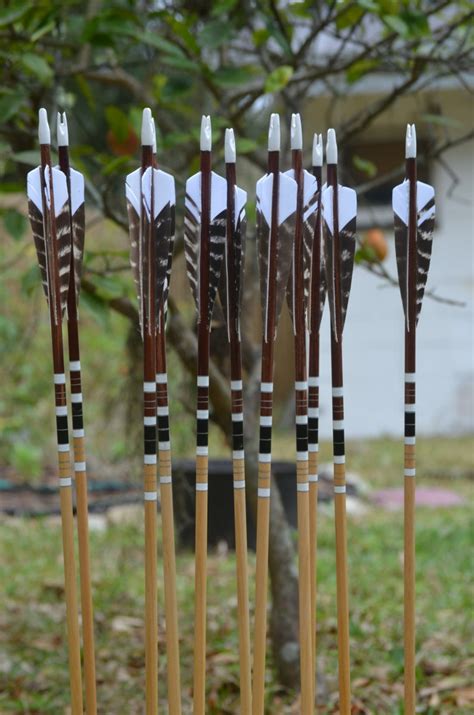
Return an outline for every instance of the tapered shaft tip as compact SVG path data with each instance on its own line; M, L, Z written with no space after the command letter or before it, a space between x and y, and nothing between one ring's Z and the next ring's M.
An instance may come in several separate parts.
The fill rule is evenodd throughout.
M334 129L330 128L327 133L326 156L327 164L337 164L338 160L338 150L336 138L336 133Z
M323 143L322 134L315 133L313 137L312 160L312 165L315 167L321 167L323 164Z
M154 138L154 128L152 122L152 114L151 109L147 107L143 111L142 117L141 136L141 142L142 146L153 146Z
M268 151L280 151L280 119L278 113L272 113L270 119L268 137Z
M211 119L209 115L207 116L203 115L201 122L200 145L200 151L211 151L212 147L212 136Z
M236 148L235 141L234 132L232 128L227 128L225 132L225 163L236 163Z
M38 131L39 143L42 145L50 144L51 140L50 129L48 121L47 113L45 108L40 108L38 116L39 116L39 122Z
M299 113L295 113L297 114L292 114L291 123L291 150L302 150L303 147L302 130L301 118Z
M153 117L152 116L151 120L153 136L153 154L156 154L157 152L156 132L155 121Z
M405 158L416 158L417 154L417 144L416 131L415 124L407 124L405 152Z
M57 112L57 142L58 146L68 146L69 144L67 117L65 112L63 113Z

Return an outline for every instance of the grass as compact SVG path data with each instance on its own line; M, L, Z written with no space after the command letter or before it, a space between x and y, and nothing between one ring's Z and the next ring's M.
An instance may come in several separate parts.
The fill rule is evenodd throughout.
M29 520L17 519L0 522L0 601L3 605L0 617L0 713L68 713L68 686L59 524L56 519ZM472 639L471 514L467 505L448 509L419 509L417 516L417 612L419 713L472 713L474 695L470 683L473 659L468 647ZM370 508L365 515L349 520L350 589L351 593L351 645L354 712L392 715L403 713L402 696L403 651L402 629L402 515ZM110 715L143 713L143 565L141 515L139 508L131 522L109 523L106 529L91 533L96 630L99 713ZM235 563L233 554L221 550L210 554L208 618L208 713L238 713L238 647L236 631ZM320 517L318 563L318 664L325 678L324 702L317 713L337 713L337 667L333 513L323 510ZM467 476L472 468L471 441L463 439L419 440L420 482L450 488L467 497L471 489ZM350 468L360 472L372 487L400 485L401 448L398 443L380 439L348 446ZM184 713L191 713L193 622L193 556L182 552L178 558L178 585ZM268 714L299 713L296 695L282 691L276 682L270 659L268 671ZM165 713L166 663L164 652L164 622L160 620L160 693ZM275 441L283 455L286 437ZM323 459L329 456L329 446L323 445ZM251 554L249 573L253 574L254 558Z

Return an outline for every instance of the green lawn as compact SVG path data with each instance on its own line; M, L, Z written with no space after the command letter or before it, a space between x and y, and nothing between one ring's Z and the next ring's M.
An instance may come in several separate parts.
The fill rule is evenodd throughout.
M17 520L0 522L0 713L67 713L68 693L60 537L57 520ZM468 505L449 509L419 509L417 517L418 686L420 713L472 713L474 698L471 682L473 658L469 650L472 639L471 514ZM349 519L352 676L357 713L390 714L402 713L402 515L369 508L364 516ZM143 537L139 510L130 523L112 524L91 536L96 624L99 712L108 715L143 713ZM209 562L210 582L208 616L208 713L238 713L238 650L235 619L236 604L233 554L212 553ZM328 691L318 713L336 713L337 670L333 512L322 509L319 529L318 660ZM472 443L467 439L419 441L420 483L452 488L467 498L472 467ZM378 440L348 446L350 468L359 471L372 487L400 485L401 447L397 442ZM193 557L187 553L178 555L178 578L184 713L191 713L190 695L193 636ZM295 696L280 691L268 663L268 713L299 713ZM160 694L164 699L166 662L162 646ZM253 575L254 559L252 554L249 572ZM323 446L323 456L329 456L328 445ZM278 440L279 449L284 450L284 440Z

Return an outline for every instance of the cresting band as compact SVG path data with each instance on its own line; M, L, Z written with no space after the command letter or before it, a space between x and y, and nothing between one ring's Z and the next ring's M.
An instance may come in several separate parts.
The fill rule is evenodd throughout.
M172 482L172 476L170 475L164 475L159 478L160 484L171 484Z
M309 443L308 446L308 451L311 452L319 452L319 444L317 443Z
M318 474L309 474L308 477L308 481L312 483L317 483L318 481Z
M239 413L232 413L232 421L235 422L243 422L243 413L241 412Z
M201 376L202 375L198 375L197 378L197 386L200 387L209 387L209 376L205 375Z
M333 420L333 429L336 430L340 430L344 429L344 420Z
M296 381L295 384L295 390L298 391L306 391L308 386L307 381Z
M159 451L169 451L170 449L170 441L164 441L160 442L159 440L158 445Z
M305 483L298 483L297 486L297 491L300 492L308 492L309 490L309 483L307 482L303 482Z
M152 393L156 392L156 383L154 382L144 382L144 392L147 393Z
M71 393L71 402L74 403L81 403L82 401L82 393Z
M157 463L157 459L156 455L149 454L145 454L144 457L144 464L155 464Z
M167 406L157 406L157 415L160 416L168 416L169 414L169 407Z
M71 477L63 477L59 479L59 484L61 488L67 487L71 487L72 485L72 481Z
M244 459L245 455L244 454L244 450L234 450L232 454L233 458L233 459L237 460L240 459Z
M235 480L234 479L233 484L234 489L244 489L245 487L245 480Z
M336 455L333 457L334 463L335 464L345 464L345 456L343 455Z
M307 461L308 459L308 452L306 451L296 452L296 457L297 461Z
M155 379L157 384L167 384L167 374L165 373L156 373Z
M154 416L144 416L144 425L147 426L152 426L156 425L156 417Z
M405 445L415 445L416 443L416 437L405 437Z
M303 424L303 425L307 424L308 420L308 416L306 415L296 415L296 424Z
M84 461L80 462L75 462L74 465L74 471L77 472L85 472L86 470L86 462Z
M259 455L259 462L264 463L270 463L271 461L271 454L267 454L261 453Z
M404 407L405 412L415 412L416 406L413 402L412 404L405 404Z
M231 390L238 391L242 391L243 387L243 383L242 380L232 380L231 383Z
M54 384L58 384L57 385L66 383L65 374L63 373L54 373Z
M272 416L260 416L260 426L272 427Z
M258 497L267 498L271 497L270 496L270 488L258 488Z
M196 413L197 417L197 419L203 419L205 420L209 418L209 410L202 410L198 409Z
M269 393L273 392L273 382L262 382L261 385L260 391L265 393Z
M58 452L68 452L70 448L69 443L65 444L58 444L57 448L58 450Z
M80 360L76 360L78 361L70 361L69 363L69 367L70 371L74 371L76 372L81 371L81 365Z
M308 410L308 417L311 418L319 418L319 408L309 407Z
M144 494L144 500L147 501L157 501L157 492L155 491L145 491Z
M346 486L334 486L334 493L337 494L341 494L346 493Z
M56 412L56 416L67 416L67 406L58 406L60 407L56 407L55 414Z
M405 468L404 471L404 476L407 477L415 477L416 475L416 469L414 468Z
M196 491L208 491L208 485L209 484L205 483L196 482Z
M406 372L405 375L405 382L414 383L416 380L416 374L415 372L411 372L411 373Z
M319 377L315 376L309 376L308 379L308 386L311 387L319 387L320 381Z
M197 446L196 449L196 455L199 456L207 456L208 454L208 447L206 446Z
M81 438L85 436L85 430L83 429L73 429L73 437L76 438Z
M336 387L332 388L332 396L335 397L343 397L343 387Z

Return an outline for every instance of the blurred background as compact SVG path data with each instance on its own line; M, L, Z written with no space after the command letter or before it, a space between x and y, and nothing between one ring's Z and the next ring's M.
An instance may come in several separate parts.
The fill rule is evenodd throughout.
M244 368L249 389L258 377L260 317L255 247L254 181L265 171L268 118L274 110L282 115L282 168L290 167L289 124L292 111L302 113L306 166L310 168L312 133L337 128L342 182L358 190L358 251L345 333L346 430L349 477L351 613L355 713L401 713L403 652L401 636L402 536L403 314L396 275L391 208L391 188L403 179L405 123L417 123L420 179L435 185L437 213L431 270L418 331L417 430L419 434L418 613L420 713L468 713L474 703L469 642L472 585L468 558L473 445L472 225L473 167L473 11L471 2L394 0L155 2L144 1L28 2L5 1L0 9L0 516L2 612L0 616L0 713L67 713L68 694L59 527L58 523L49 323L26 212L25 176L38 162L37 111L45 105L55 136L56 111L67 111L73 165L85 174L87 234L81 302L81 344L91 501L100 713L142 712L143 640L142 530L140 501L142 348L128 254L124 175L138 166L142 107L151 106L157 124L159 164L177 178L177 235L172 282L168 345L177 531L180 544L179 577L185 709L190 704L193 600L192 498L195 392L195 313L185 275L182 232L185 179L198 169L200 114L212 114L215 171L223 172L223 132L232 125L237 138L239 184L249 192L244 322ZM278 486L272 506L272 603L268 713L298 713L297 581L295 571L293 340L286 307L278 334L275 382L277 410L274 446ZM212 341L213 372L211 445L210 533L212 592L209 596L208 712L238 713L238 675L229 430L228 358L225 331L217 310ZM321 396L322 476L319 563L319 624L318 689L322 712L337 712L334 550L331 493L329 318L326 310L321 327ZM250 391L246 402L249 426L256 408ZM253 434L249 428L248 453L254 454ZM254 485L254 463L247 464L249 480Z

